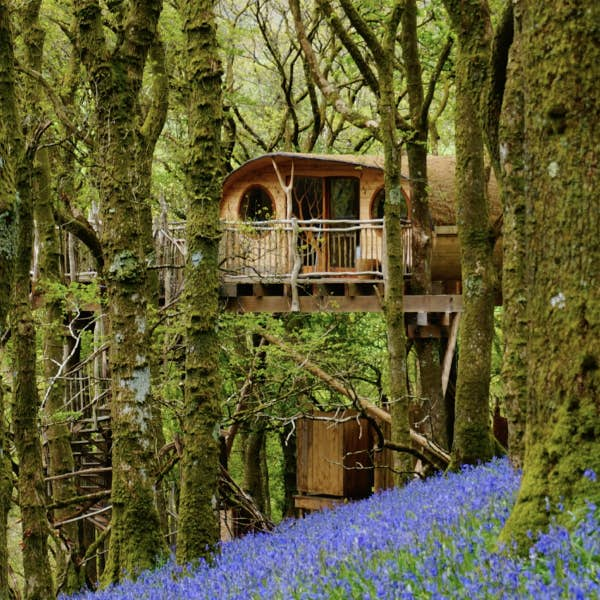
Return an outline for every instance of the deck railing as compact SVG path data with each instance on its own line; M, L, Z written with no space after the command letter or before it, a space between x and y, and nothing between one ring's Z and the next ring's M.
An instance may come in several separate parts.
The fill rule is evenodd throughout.
M349 279L356 278L378 281L383 279L386 258L383 219L361 220L341 220L319 219L306 220L291 219L254 222L223 222L219 253L221 280L225 283L283 283ZM164 222L155 227L156 265L159 269L162 293L166 302L176 299L182 290L186 255L185 222ZM80 243L72 244L67 254L70 260L63 265L63 269L77 282L96 275L92 268L77 258L85 250ZM412 230L409 222L402 224L405 275L410 275L412 267Z
M370 279L381 279L385 268L384 231L382 219L364 220L333 220L321 219L303 220L292 219L255 222L224 222L220 250L222 277L225 282L245 281L284 282L293 279L311 281L330 278L355 277ZM404 268L406 276L410 274L412 265L411 234L410 223L403 225L404 247Z

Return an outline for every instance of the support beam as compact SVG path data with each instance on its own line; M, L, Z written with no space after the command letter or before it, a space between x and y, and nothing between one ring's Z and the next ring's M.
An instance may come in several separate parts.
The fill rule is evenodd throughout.
M446 393L453 359L455 351L460 321L460 313L456 313L453 317L447 346L443 362L442 371L442 397L445 398Z
M353 296L335 296L299 296L298 301L299 312L380 312L382 308L381 300L377 295ZM277 313L292 312L292 305L289 298L284 296L240 296L236 297L231 296L224 298L226 311L240 313L254 312ZM458 313L462 311L462 295L405 295L404 300L404 313Z

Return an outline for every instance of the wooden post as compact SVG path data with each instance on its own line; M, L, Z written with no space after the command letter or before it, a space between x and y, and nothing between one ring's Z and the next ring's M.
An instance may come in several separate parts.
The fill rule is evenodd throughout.
M299 228L297 219L294 216L291 220L292 232L290 240L290 256L294 256L294 261L290 279L292 296L291 311L297 313L300 309L297 282L298 277L302 264L301 255L300 255L298 242L299 238Z
M442 368L442 397L445 398L449 378L457 340L458 329L460 322L460 313L455 313L452 319L452 323L449 337Z

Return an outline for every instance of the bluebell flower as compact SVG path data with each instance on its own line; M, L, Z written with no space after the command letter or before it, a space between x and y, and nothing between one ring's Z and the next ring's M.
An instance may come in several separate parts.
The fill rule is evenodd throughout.
M229 600L276 598L306 600L360 598L366 599L467 598L600 598L600 532L597 507L590 502L585 513L571 531L555 525L536 538L529 558L522 558L496 545L496 539L512 509L521 477L506 460L496 460L486 465L465 468L458 474L450 474L412 483L402 489L382 492L364 501L343 505L333 510L310 515L303 519L283 521L271 534L257 534L223 544L212 566L202 562L186 571L171 561L156 571L143 574L136 582L127 582L97 593L81 594L76 598L101 600L132 598L187 600L223 598Z

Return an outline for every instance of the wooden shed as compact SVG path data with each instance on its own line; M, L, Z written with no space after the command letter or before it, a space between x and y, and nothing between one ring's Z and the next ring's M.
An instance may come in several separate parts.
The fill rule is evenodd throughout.
M292 153L272 153L249 161L234 171L225 179L220 210L224 231L220 250L224 296L240 310L262 310L274 312L293 310L337 310L380 310L380 302L372 284L383 284L385 269L385 238L383 228L384 182L383 158L376 156L325 155ZM430 156L427 161L431 211L435 226L432 265L432 276L441 292L460 293L460 251L456 227L454 181L455 162L453 157ZM406 220L403 224L405 277L409 282L412 268L410 180L406 176L403 181ZM491 178L488 192L493 200L493 219L500 214L496 182ZM287 305L274 298L290 297Z
M372 458L373 436L368 421L353 411L342 412L317 412L297 420L297 484L298 494L295 498L296 508L302 511L318 509L348 499L358 499L368 497L372 492L374 484L374 472Z

